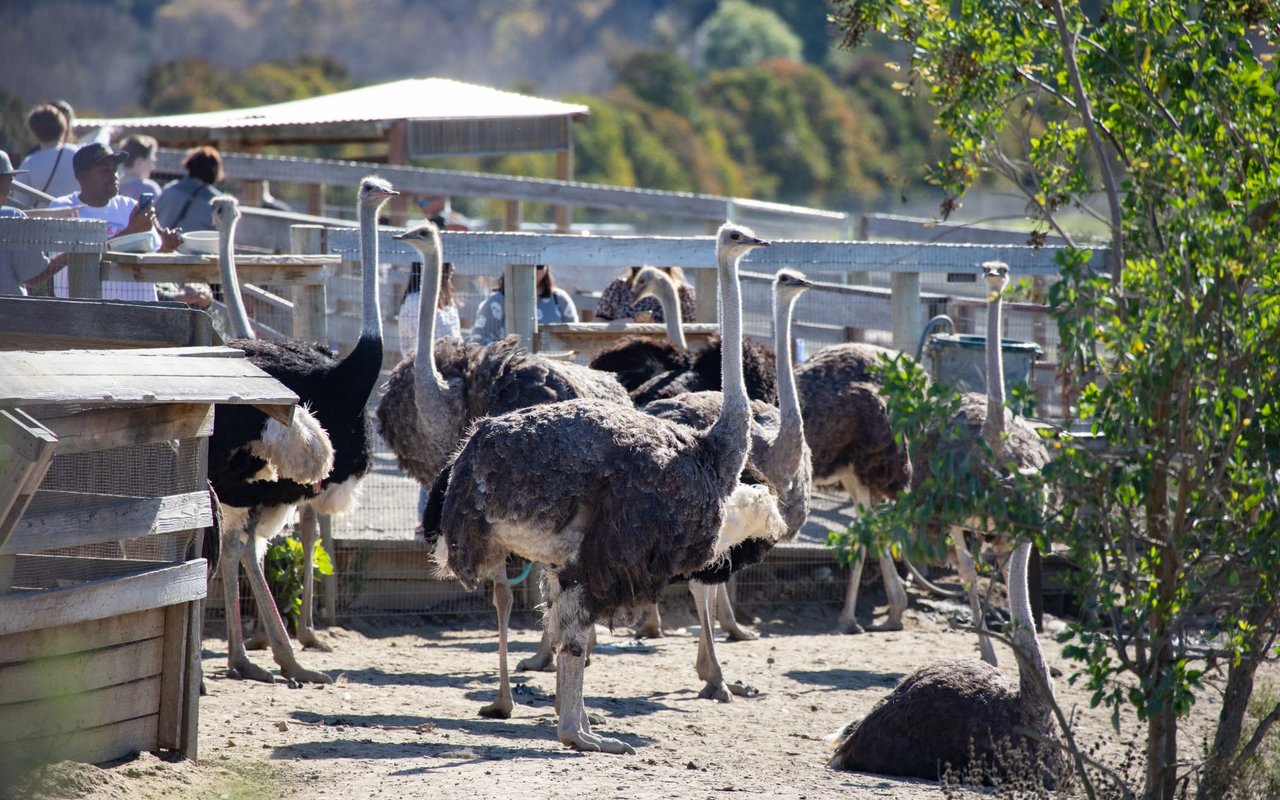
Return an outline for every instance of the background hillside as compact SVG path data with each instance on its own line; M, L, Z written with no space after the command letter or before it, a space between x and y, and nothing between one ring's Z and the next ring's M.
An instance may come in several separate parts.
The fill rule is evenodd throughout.
M840 52L825 20L826 4L817 0L349 0L44 0L31 4L3 0L6 24L0 28L0 148L21 154L33 144L23 121L32 103L67 98L82 116L180 112L280 101L411 76L447 77L586 103L593 109L591 121L577 127L577 175L583 180L651 188L720 193L853 210L934 203L923 182L925 167L946 153L931 137L932 117L922 101L903 97L892 85L901 75L884 64L900 56L883 47ZM550 159L538 157L437 165L550 176Z

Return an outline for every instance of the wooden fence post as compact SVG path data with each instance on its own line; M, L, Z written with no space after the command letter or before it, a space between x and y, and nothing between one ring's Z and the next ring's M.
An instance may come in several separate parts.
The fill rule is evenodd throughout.
M324 283L295 286L293 293L294 310L293 327L293 338L328 344L327 327L326 289ZM296 225L291 227L291 252L296 255L311 254L322 254L326 252L324 245L325 230L322 226L310 225Z

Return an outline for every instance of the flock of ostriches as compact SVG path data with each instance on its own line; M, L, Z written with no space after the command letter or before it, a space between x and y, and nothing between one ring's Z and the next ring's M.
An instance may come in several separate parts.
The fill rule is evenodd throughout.
M647 610L647 628L658 627L657 600L667 584L685 579L695 599L701 632L695 665L704 697L724 701L755 690L724 678L713 644L714 617L740 637L723 586L733 572L761 560L775 543L795 537L807 517L812 487L834 487L864 509L911 488L914 474L906 452L893 439L887 407L870 368L883 349L859 344L832 345L793 367L789 329L794 304L811 283L796 270L780 269L773 284L774 350L743 339L738 263L751 250L770 246L743 226L725 223L714 240L722 317L720 336L696 353L685 343L674 286L661 270L644 269L637 290L662 302L670 341L624 339L584 366L528 353L512 337L487 345L434 336L442 257L439 232L428 222L393 237L420 250L424 264L418 347L396 366L382 392L376 415L379 430L405 472L430 490L423 523L441 571L470 589L492 580L499 635L499 696L479 713L505 719L514 708L506 660L512 593L505 566L511 553L542 566L544 599L543 643L519 668L556 669L557 738L580 750L633 753L630 744L594 732L583 705L583 676L596 625ZM243 639L238 592L239 566L245 566L281 676L293 682L330 682L329 676L300 666L263 575L264 548L298 509L305 557L302 644L318 646L310 622L315 516L349 509L372 462L373 423L365 409L383 366L378 279L378 213L395 189L372 175L358 187L363 297L361 339L343 359L319 343L256 339L240 297L233 251L239 208L230 196L212 200L220 239L221 278L237 338L227 343L300 396L289 425L244 405L217 407L208 473L220 507L220 566L227 614L228 676L272 682L273 674L249 661ZM1012 639L1020 654L1017 686L996 669L994 652L983 637L983 661L947 661L910 674L865 717L842 731L831 767L937 779L945 766L1000 762L1000 749L1031 750L1049 783L1062 767L1051 740L1052 685L1032 622L1025 577L1031 545L1021 541L1007 559ZM1004 409L1002 382L996 379L985 394L967 397L955 424L986 440L1002 462L1037 470L1047 459L1033 432ZM982 264L991 298L987 342L999 342L1000 294L1009 279L1004 263ZM901 627L907 596L888 556L881 560L892 627ZM976 574L962 534L954 532L956 556L976 610ZM857 560L839 626L855 632L854 608L863 561ZM999 346L988 346L988 375L1002 375Z

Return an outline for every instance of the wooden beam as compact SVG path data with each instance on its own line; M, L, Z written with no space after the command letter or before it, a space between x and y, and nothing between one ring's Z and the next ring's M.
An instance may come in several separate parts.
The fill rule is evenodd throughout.
M202 491L140 498L88 493L40 490L6 541L0 547L0 554L34 553L52 546L69 547L206 528L213 524L209 493Z

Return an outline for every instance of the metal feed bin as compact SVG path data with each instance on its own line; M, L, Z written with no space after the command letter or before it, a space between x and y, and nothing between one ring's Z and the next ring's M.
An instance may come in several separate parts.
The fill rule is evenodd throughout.
M956 391L986 393L986 337L981 335L931 334L926 342L923 355L926 369L932 380L952 386ZM1035 342L1006 339L1001 339L1003 359L1004 383L1007 392L1012 385L1019 383L1030 385L1033 362L1043 355L1043 349Z

